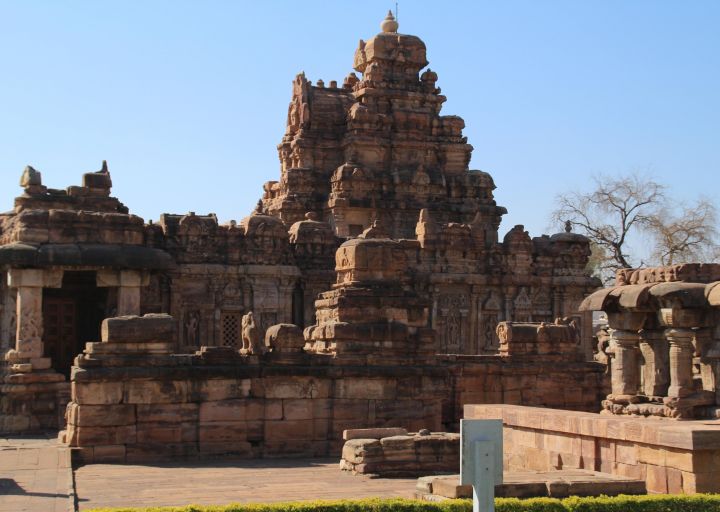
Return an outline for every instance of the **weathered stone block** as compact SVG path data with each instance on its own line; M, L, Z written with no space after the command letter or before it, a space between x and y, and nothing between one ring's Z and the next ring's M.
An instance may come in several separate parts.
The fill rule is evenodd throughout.
M85 446L108 445L133 444L137 442L136 425L125 425L127 426L105 427L79 427L71 426L68 430L68 434L71 446Z
M188 384L184 381L157 381L131 380L125 384L123 399L124 403L140 404L182 403L187 401L188 393Z
M172 424L177 423L198 422L199 404L192 403L182 404L160 404L152 403L150 404L136 404L136 410L138 423L150 422L151 423L167 423Z
M339 398L358 399L358 398L369 399L392 399L396 398L396 391L397 381L388 379L356 379L349 378L336 381L335 396Z
M235 399L233 400L227 400L207 402L201 403L199 410L199 420L201 424L209 422L244 421L246 418L246 399Z
M123 400L123 382L71 382L71 392L72 400L81 405L90 404L88 405L120 404Z
M206 380L191 381L189 389L189 399L193 401L212 401L250 397L250 379L208 379Z
M385 428L376 428L352 429L344 430L342 436L343 440L347 441L357 439L381 439L385 437L398 436L407 436L408 432L406 429L397 427L387 427Z
M183 441L183 432L180 424L150 423L143 423L137 425L137 443L179 443Z
M314 422L311 420L283 420L281 421L266 421L265 426L265 434L264 436L266 440L276 440L280 441L289 440L306 440L314 438Z
M135 406L126 404L108 405L94 405L70 403L67 410L68 418L68 423L72 425L85 427L130 425L136 423Z
M149 314L144 316L126 316L104 319L101 326L101 338L103 342L120 343L127 342L131 343L164 342L175 343L175 336L176 322L172 316L164 314Z
M209 443L225 441L246 441L247 437L246 426L246 421L224 421L226 422L201 423L198 428L198 438L201 443Z
M93 452L93 463L124 463L126 455L126 445L106 445L104 446L95 446Z
M296 325L292 324L278 324L269 327L266 332L264 341L266 349L272 349L273 352L286 353L297 353L301 352L305 343L302 329Z
M282 399L293 398L328 398L330 391L330 380L318 379L303 377L289 377L281 378L273 377L264 379L264 396L267 398L278 398Z

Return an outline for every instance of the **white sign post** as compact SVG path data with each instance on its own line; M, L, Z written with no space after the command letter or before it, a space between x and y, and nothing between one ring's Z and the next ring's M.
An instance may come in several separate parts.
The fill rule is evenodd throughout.
M494 512L494 486L503 483L503 475L502 420L470 420L462 419L460 426L461 439L460 480L460 485L472 485L473 491L473 512Z

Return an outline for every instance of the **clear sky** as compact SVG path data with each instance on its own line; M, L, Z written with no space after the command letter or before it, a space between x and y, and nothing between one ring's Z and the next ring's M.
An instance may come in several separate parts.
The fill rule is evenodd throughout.
M102 159L108 160L116 195L136 214L155 221L162 212L216 212L222 222L247 216L262 193L262 183L280 178L276 146L283 133L293 76L304 69L309 79L340 80L350 71L357 40L373 36L392 1L294 1L60 1L0 0L0 211L10 210L25 164L42 171L44 184L57 189L80 183L81 173L100 169ZM716 199L720 177L720 1L580 0L509 0L455 2L404 0L399 5L400 32L418 35L426 42L430 67L439 74L438 84L448 99L442 113L463 116L474 152L470 167L490 172L497 183L496 200L510 210L501 227L501 236L515 224L524 224L534 237L547 230L555 194L567 189L590 187L589 177L596 173L618 175L639 168L670 186L676 196L690 201L701 193Z

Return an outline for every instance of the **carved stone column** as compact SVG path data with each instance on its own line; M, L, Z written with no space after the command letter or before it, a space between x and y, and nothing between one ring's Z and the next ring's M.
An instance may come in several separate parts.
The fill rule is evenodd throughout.
M37 269L11 269L8 273L8 286L17 289L15 342L15 351L11 350L7 358L12 360L41 358L43 354L42 336L43 332L42 299L42 293L43 287L58 288L62 285L62 270L52 270L48 271Z
M668 342L665 336L664 330L658 329L643 329L639 332L640 338L639 348L645 362L642 372L642 389L644 394L649 397L665 397L667 392L670 381L669 368L669 353Z
M689 396L693 393L693 377L692 370L694 349L693 344L694 333L692 329L684 328L669 328L664 332L669 343L669 359L670 385L668 389L668 397L673 398L681 398Z
M637 331L615 329L611 331L611 344L614 340L614 357L612 358L611 369L612 400L624 402L633 400L639 392L639 373L638 346L640 337Z
M700 372L703 386L703 390L715 393L718 391L718 364L720 361L720 340L714 339L712 328L700 328L695 331L695 354L699 354Z
M42 337L43 331L42 304L42 280L37 284L26 278L24 283L17 290L17 310L16 343L15 350L20 358L35 358L42 357L43 353Z
M44 346L42 342L43 326L42 303L42 295L43 287L61 287L63 270L19 269L11 269L8 273L8 286L17 289L16 310L16 325L15 348L7 353L6 359L13 361L30 359L37 360L43 357ZM42 366L46 366L45 362L35 361Z

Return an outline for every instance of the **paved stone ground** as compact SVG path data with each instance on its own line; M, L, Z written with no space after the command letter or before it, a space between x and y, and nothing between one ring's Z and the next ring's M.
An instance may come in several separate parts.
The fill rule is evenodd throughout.
M96 464L79 467L74 472L80 511L101 507L142 506L178 506L190 504L220 505L235 502L268 502L325 499L345 499L375 497L414 497L417 479L373 479L363 476L353 476L339 470L338 459L265 459L259 460L196 462L161 465L110 465Z
M72 474L69 450L58 444L56 438L47 437L0 439L0 512L65 512L74 510L72 492Z

